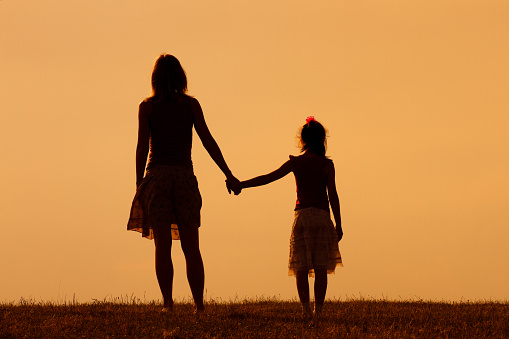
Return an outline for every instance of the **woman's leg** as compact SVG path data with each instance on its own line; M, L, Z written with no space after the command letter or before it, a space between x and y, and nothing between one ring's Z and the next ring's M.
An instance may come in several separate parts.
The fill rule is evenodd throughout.
M164 308L171 309L173 306L172 292L173 274L173 268L171 256L171 252L172 240L170 227L166 228L154 229L155 255L156 274L163 297Z
M186 261L186 266L187 276L196 307L196 310L201 311L204 309L203 303L204 281L204 268L199 246L199 238L198 227L183 227L179 230L181 245Z
M315 307L315 313L320 313L323 307L325 297L327 288L327 269L315 269L315 281L314 285Z

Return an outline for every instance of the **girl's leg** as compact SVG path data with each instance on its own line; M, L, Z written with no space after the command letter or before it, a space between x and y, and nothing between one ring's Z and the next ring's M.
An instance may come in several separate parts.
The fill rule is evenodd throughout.
M199 246L199 238L198 227L183 227L179 230L181 245L186 261L186 266L187 276L197 311L201 311L204 309L203 302L204 280L204 268Z
M309 290L308 271L306 270L307 271L301 270L303 271L297 271L296 274L296 281L299 298L301 302L303 309L305 315L307 316L311 315L311 311L309 303L310 298L309 297Z
M303 303L309 303L309 288L308 275L308 271L297 271L296 274L296 281L299 298L302 304Z
M163 304L165 309L171 309L173 306L172 292L173 274L174 274L171 256L171 251L172 241L170 228L163 228L157 229L157 228L153 230L154 234L155 252L155 262L156 274L163 297Z
M315 269L315 282L314 286L315 306L315 313L320 313L323 307L325 297L327 288L327 269Z

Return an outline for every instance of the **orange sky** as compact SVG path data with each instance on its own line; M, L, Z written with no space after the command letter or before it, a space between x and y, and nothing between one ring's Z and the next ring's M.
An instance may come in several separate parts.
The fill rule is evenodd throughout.
M157 55L166 52L178 56L188 75L190 94L200 99L210 128L235 175L242 179L272 171L297 151L296 131L308 115L313 115L329 129L329 155L335 161L345 236L340 245L345 266L329 279L328 298L367 297L397 299L470 300L508 300L509 234L509 155L509 64L509 4L505 1L255 1L83 1L77 2L4 0L0 2L0 139L1 228L0 301L15 301L22 297L57 301L70 300L74 294L79 301L127 295L149 300L160 298L153 266L153 243L125 230L135 186L134 154L136 139L138 103L150 94L150 73ZM206 273L206 297L223 300L258 296L297 298L294 279L287 277L288 246L295 199L295 181L290 175L269 186L244 191L239 197L229 196L224 188L224 179L196 137L192 156L203 199L201 241ZM183 255L177 242L174 248L175 281L174 288L176 300L189 298Z

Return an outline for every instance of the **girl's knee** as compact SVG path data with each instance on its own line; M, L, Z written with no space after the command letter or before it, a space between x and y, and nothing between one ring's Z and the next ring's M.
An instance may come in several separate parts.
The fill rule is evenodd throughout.
M295 274L296 277L301 279L305 277L306 278L308 278L309 272L309 270L297 270Z
M315 276L326 277L327 277L327 270L325 269L315 269Z

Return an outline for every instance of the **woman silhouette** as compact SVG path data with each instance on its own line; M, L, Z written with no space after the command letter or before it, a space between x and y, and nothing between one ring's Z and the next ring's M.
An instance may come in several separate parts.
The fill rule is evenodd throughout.
M163 298L165 311L171 310L173 306L172 294L173 268L171 256L172 236L171 226L176 224L186 262L187 277L195 303L195 311L203 311L204 269L199 244L200 211L202 202L191 159L192 137L193 125L207 152L225 175L228 182L238 182L229 169L216 142L208 129L198 100L187 95L187 80L186 75L179 61L174 56L166 54L157 58L152 75L152 84L153 94L139 105L139 127L136 154L136 180L137 190L132 205L127 229L141 232L143 237L155 240L155 258L156 274ZM145 173L149 149L150 154Z

